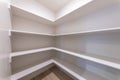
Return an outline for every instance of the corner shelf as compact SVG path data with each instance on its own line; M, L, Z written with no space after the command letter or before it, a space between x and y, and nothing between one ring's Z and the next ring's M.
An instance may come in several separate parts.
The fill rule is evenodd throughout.
M39 35L50 36L56 36L53 34L44 33L34 32L25 31L15 30L9 30L14 33L18 33L29 34Z
M101 64L114 68L120 70L120 60L118 59L113 59L106 57L102 58L101 56L94 55L96 56L92 55L84 54L77 53L70 51L62 49L56 48L54 48L54 50L62 52L66 54L67 54L77 57L85 59L91 61Z
M60 34L56 34L56 36L62 36L73 35L86 34L99 33L111 33L120 32L120 27L115 27L117 28L112 28L102 29L94 30L86 31L76 32L68 33Z
M24 55L29 54L30 54L38 52L46 51L50 50L54 50L62 52L66 54L67 54L77 57L85 59L91 61L101 64L107 66L120 70L120 61L119 63L120 60L118 59L110 58L96 55L85 54L81 53L82 54L78 53L77 53L70 51L58 48L52 47L47 47L49 48L44 48L32 50L25 51L15 52L10 54L11 59L13 57Z
M20 56L24 55L29 54L40 52L51 50L53 49L53 47L49 47L47 48L43 48L31 50L24 51L16 52L11 53L10 55L11 59L13 57Z
M47 66L53 63L52 60L47 60L49 61L46 61L42 63L35 66L34 66L22 71L12 75L11 78L11 80L17 80L32 73L33 72L34 72Z
M25 76L30 74L31 73L43 68L50 65L50 64L54 64L53 63L63 69L67 72L72 75L79 80L86 80L86 79L82 77L70 69L63 65L64 64L58 63L60 62L53 59L51 59L42 63L32 67L22 71L12 75L11 78L11 80L16 80L21 78Z

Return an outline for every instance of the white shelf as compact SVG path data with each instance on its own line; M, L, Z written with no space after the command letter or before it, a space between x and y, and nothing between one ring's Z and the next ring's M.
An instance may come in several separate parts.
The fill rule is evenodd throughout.
M109 80L98 75L93 73L93 72L88 71L88 70L77 66L67 61L56 58L53 60L54 63L64 70L72 75L76 78L78 79L76 80Z
M15 33L13 32L18 33L31 34L39 35L52 36L56 36L53 34L43 33L33 32L23 31L15 30L11 30L11 32Z
M13 57L20 56L28 54L31 54L44 51L52 50L53 48L54 47L50 47L46 48L43 48L31 50L24 51L16 52L11 53L10 55L11 59Z
M11 80L17 80L25 76L34 72L47 66L53 63L53 61L52 60L48 60L48 61L42 63L27 69L12 75L11 78Z
M75 20L79 17L84 16L86 14L90 13L92 11L98 10L102 8L104 8L117 2L115 1L104 1L104 4L103 1L99 0L101 1L97 0L93 1L91 0L91 2L86 5L82 6L83 7L80 6L74 10L67 13L65 13L62 15L61 16L59 14L55 14L53 11L53 14L58 15L60 16L57 17L54 18L56 19L50 19L43 17L42 16L31 11L29 11L23 8L20 8L20 7L13 4L11 4L12 12L14 15L22 16L27 18L35 20L46 24L50 24L55 25L64 23L69 22L73 20ZM94 8L94 5L96 5L96 8ZM89 6L89 11L88 9Z
M77 53L70 51L57 48L54 48L54 50L56 50L70 55L81 58L91 61L101 64L108 66L113 68L118 69L120 70L120 60L108 58L109 57L104 57L104 58L97 56L92 56L90 55Z
M50 20L40 16L39 14L35 14L35 13L25 9L12 4L9 6L11 6L12 14L15 15L20 16L25 18L30 19L41 22L42 23L48 24L52 25L53 24L53 20Z
M25 51L15 52L10 54L10 58L23 55L35 53L44 51L53 50L59 51L64 53L67 54L77 57L85 59L91 61L101 64L108 66L113 68L118 69L120 70L120 60L112 58L104 57L105 56L92 55L88 54L84 53L86 54L80 53L82 54L78 53L77 53L70 51L58 48L52 47L47 47L49 48L44 48L32 50Z
M71 35L84 34L97 33L109 33L120 32L120 27L115 27L117 28L112 28L102 29L94 30L86 31L76 32L68 33L60 34L56 34L56 36L64 36Z
M47 61L32 67L17 73L12 75L11 78L11 80L17 80L29 74L34 72L47 66L54 63L55 64L66 71L67 72L72 75L79 80L87 80L81 76L70 69L63 64L60 63L58 59L57 60L57 61L53 59Z
M39 35L52 36L61 36L74 35L85 34L98 33L115 33L120 32L120 27L116 27L118 28L112 28L104 29L94 30L88 31L74 32L70 33L58 34L51 34L45 33L31 32L25 31L13 30L9 30L12 32L18 33L31 34Z

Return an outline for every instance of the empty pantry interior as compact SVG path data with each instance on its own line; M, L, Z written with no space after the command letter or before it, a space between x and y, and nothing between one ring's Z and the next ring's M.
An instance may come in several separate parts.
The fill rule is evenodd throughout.
M120 0L0 0L0 45L1 43L0 50L0 80L120 80L120 22Z

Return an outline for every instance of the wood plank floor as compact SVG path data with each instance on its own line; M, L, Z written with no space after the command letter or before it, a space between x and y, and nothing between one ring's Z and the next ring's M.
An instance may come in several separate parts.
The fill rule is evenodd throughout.
M58 68L55 66L50 69L44 72L32 79L30 80L75 80L73 79L62 71Z

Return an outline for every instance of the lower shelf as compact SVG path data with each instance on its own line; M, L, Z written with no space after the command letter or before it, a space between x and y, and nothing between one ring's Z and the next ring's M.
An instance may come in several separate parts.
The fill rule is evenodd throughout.
M74 65L68 62L64 61L61 60L56 58L57 59L51 59L47 61L32 67L17 73L11 76L11 80L17 80L25 76L34 72L47 66L54 63L56 65L62 69L66 72L70 74L70 75L74 77L78 80L108 80L104 78L93 73L81 68Z
M17 80L29 74L34 72L47 66L53 63L55 64L66 71L67 72L79 80L87 80L76 73L65 66L63 64L59 63L60 62L53 59L50 60L49 60L40 64L27 69L17 73L11 76L11 80Z

